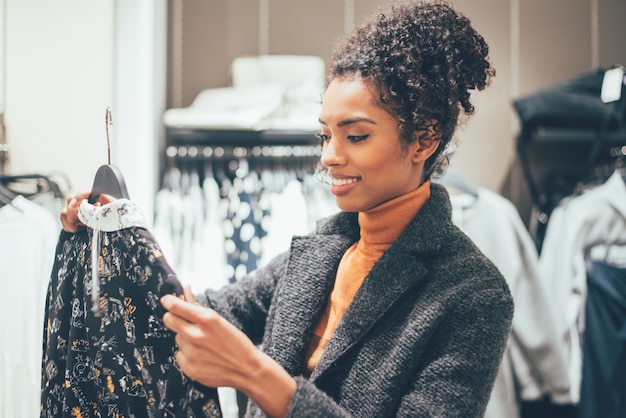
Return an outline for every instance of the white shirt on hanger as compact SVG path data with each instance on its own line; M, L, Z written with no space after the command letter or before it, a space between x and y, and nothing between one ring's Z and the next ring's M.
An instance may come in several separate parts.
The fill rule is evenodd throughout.
M520 414L519 400L537 400L548 394L556 403L569 403L569 383L567 370L556 335L548 300L539 277L537 251L533 241L514 205L507 199L485 188L478 188L476 197L465 193L450 196L453 207L453 220L497 266L509 284L515 304L512 331L485 416L496 418L504 417L515 418Z
M45 298L52 268L57 240L60 231L57 221L50 211L20 195L10 203L0 208L0 268L5 288L0 294L0 314L3 319L0 323L0 417L32 417L39 416L42 350L44 322Z

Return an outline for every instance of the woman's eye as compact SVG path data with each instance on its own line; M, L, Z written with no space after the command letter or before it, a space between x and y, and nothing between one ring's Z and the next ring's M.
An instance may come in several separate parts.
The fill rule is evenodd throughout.
M324 142L329 140L330 138L330 136L322 133L321 132L317 134L314 135L319 138L320 141Z
M368 138L369 135L350 135L346 138L351 142L358 142Z

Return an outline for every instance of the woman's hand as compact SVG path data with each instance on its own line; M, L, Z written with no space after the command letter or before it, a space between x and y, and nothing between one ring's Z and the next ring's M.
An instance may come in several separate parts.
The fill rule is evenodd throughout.
M86 192L70 196L66 200L66 206L60 213L60 218L62 227L65 231L75 233L85 225L78 219L78 208L81 202L89 197L90 192Z
M260 407L268 416L281 417L286 415L291 398L296 386L295 380L276 362L257 348L247 336L212 309L191 303L171 295L162 296L161 303L168 312L162 317L165 326L176 333L176 340L179 350L176 356L177 363L183 373L191 379L211 387L233 387L242 391Z
M75 233L83 227L85 226L78 217L78 209L82 201L88 198L91 192L85 192L70 196L66 200L66 206L60 213L60 218L62 227L65 231ZM94 204L96 206L110 203L115 200L115 199L110 196L102 194Z

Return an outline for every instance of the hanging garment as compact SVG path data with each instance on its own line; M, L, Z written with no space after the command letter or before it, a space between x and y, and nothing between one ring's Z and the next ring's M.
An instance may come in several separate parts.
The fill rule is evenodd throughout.
M585 332L584 317L584 309L587 290L587 271L585 255L590 248L604 244L608 245L623 239L626 233L626 186L620 174L617 170L605 183L571 199L556 208L551 215L539 261L540 276L550 297L558 337L561 343L562 355L568 365L572 398L575 404L579 403L582 366L582 336Z
M579 418L621 418L626 417L626 339L626 268L613 266L594 260L587 282L588 287L585 310L585 331L583 339L583 362Z
M315 175L311 175L304 178L302 190L306 202L308 217L308 231L314 231L319 220L332 216L339 212L335 196L330 192L328 187Z
M309 224L308 219L308 209L304 195L302 193L302 183L298 180L294 178L287 183L280 191L265 191L264 193L269 200L269 215L264 219L268 220L263 224L264 230L268 232L262 242L262 253L259 262L259 266L263 266L269 263L274 257L290 248L291 238L295 235L304 235L312 231L308 229Z
M44 317L45 296L54 260L54 251L59 233L57 222L49 211L23 196L18 195L10 203L0 207L0 271L5 290L0 293L0 381L0 417L35 417L39 412L40 381L41 371L40 367L42 338L41 329Z
M233 179L232 183L222 182L222 188L227 188L227 214L223 224L224 228L225 246L227 261L226 269L229 283L233 283L240 279L257 268L262 250L261 240L266 236L267 232L263 228L262 222L263 216L263 210L258 204L260 194L262 190L256 173L252 172L244 177L237 177Z
M547 296L538 274L538 256L534 244L515 207L510 201L496 193L484 188L478 188L474 194L462 193L451 196L453 222L467 234L487 257L493 261L508 282L515 304L515 310L511 333L486 412L485 417L499 417L515 418L520 416L522 401L541 399L544 395L561 404L569 403L569 383L566 363L561 355Z
M61 230L46 300L42 369L41 404L41 417L99 417L103 416L130 417L222 417L216 390L199 385L185 378L173 363L175 344L173 334L164 327L161 319L164 311L158 300L164 293L182 294L181 285L145 224L138 209L128 199L121 199L98 208L84 201L79 208L79 218L88 227L74 235Z
M184 171L183 178L189 184L184 188L184 192L181 198L182 204L182 225L178 265L176 269L179 279L184 285L188 285L195 291L200 291L205 290L208 286L204 276L199 270L202 265L202 260L205 255L201 252L196 250L204 250L203 240L204 238L203 231L205 223L204 214L204 197L197 172L193 171Z
M526 96L515 99L513 105L520 119L523 129L530 129L540 126L548 126L597 129L606 124L607 127L614 128L626 122L626 115L623 107L608 105L601 100L604 78L607 68L599 68L592 72L583 74L538 91ZM621 85L622 92L626 92L626 87ZM621 93L622 101L625 95Z
M159 243L164 255L167 259L169 264L175 271L179 271L182 245L181 243L182 239L184 212L182 194L182 190L171 190L166 187L157 192L155 198L155 208L154 225L152 229L152 234Z
M224 267L226 263L226 253L224 247L224 233L222 227L222 214L220 210L220 204L219 185L213 176L204 178L202 185L203 198L205 209L205 220L203 232L203 240L202 245L197 246L196 252L201 262L197 272L201 277L205 278L202 288L197 291L204 290L208 288L217 290L229 283L224 272Z

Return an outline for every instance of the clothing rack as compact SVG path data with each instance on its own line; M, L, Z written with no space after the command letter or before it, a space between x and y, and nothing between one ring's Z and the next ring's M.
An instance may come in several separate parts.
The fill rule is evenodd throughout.
M162 156L163 162L162 184L156 196L154 231L166 254L181 278L199 290L213 285L217 288L240 278L288 248L293 235L303 235L314 229L316 221L337 212L335 199L321 179L316 177L316 169L320 161L321 151L318 138L313 132L279 131L241 131L170 129ZM204 254L194 258L190 254ZM212 254L209 261L206 254Z
M264 130L260 131L248 130L170 128L166 129L166 144L163 154L161 177L163 179L169 168L197 168L201 174L209 168L222 169L233 174L244 165L247 170L269 170L293 169L302 173L315 171L321 155L321 149L315 132L290 130Z
M236 158L244 158L248 157L257 158L304 158L313 157L318 158L321 154L321 150L319 146L307 145L274 145L254 146L250 148L239 146L206 146L182 145L180 146L171 146L167 147L165 153L168 159L173 159L177 158L190 160L210 158L216 160L226 160Z

